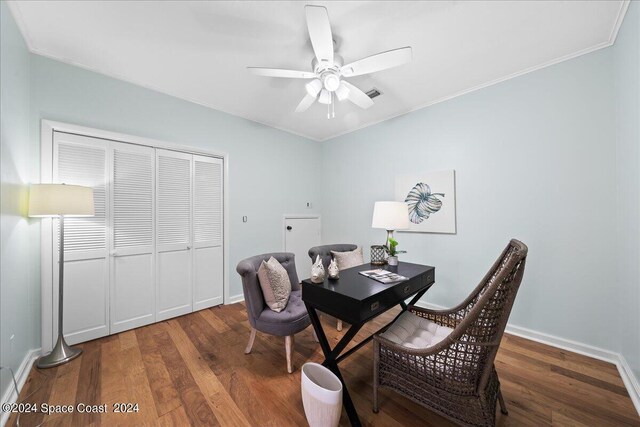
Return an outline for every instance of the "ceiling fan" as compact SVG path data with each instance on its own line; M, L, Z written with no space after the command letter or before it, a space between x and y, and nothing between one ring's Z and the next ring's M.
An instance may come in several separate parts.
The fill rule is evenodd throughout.
M312 71L300 71L274 68L248 67L251 72L257 75L270 77L312 79L305 85L307 93L295 109L296 112L302 112L308 109L316 100L320 103L328 106L328 118L335 117L334 103L336 98L340 101L347 99L356 105L364 109L371 107L374 103L364 92L348 82L345 78L372 73L405 64L412 60L412 47L404 47L383 52L343 65L343 59L335 53L332 33L326 7L306 5L305 8L307 25L315 56L312 62Z

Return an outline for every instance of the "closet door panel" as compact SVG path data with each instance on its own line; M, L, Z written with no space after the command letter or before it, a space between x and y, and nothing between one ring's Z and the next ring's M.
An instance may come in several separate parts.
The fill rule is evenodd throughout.
M156 149L156 270L157 274L156 319L158 321L188 313L193 310L192 295L192 260L191 255L192 211L191 206L192 158L191 154Z
M198 248L194 250L194 311L218 305L223 303L223 251L221 246L216 247Z
M223 159L193 155L193 192L194 196L193 205L194 291L193 302L195 311L223 303L223 252L222 248L223 236Z
M112 188L111 209L113 221L111 243L111 334L151 323L155 320L155 308L154 257L155 253L153 228L154 224L154 199L155 152L153 148L121 143L112 143Z
M188 313L192 311L191 293L191 258L189 250L179 250L175 251L163 251L158 253L158 305L159 309L158 314L158 320L163 320L172 317Z
M91 340L109 334L109 281L108 232L109 215L107 204L109 196L108 181L108 142L100 139L58 132L54 132L53 157L53 182L80 185L92 187L94 191L95 217L65 217L64 309L63 330L66 339L71 344ZM58 224L57 219L53 228L53 306L52 331L55 338L57 331L58 287L57 260L59 255Z
M107 264L104 259L98 258L96 259L77 260L67 263L65 260L64 295L64 331L65 337L69 344L74 344L109 335L109 328L108 307L105 300L106 296L105 289L108 289L107 271Z

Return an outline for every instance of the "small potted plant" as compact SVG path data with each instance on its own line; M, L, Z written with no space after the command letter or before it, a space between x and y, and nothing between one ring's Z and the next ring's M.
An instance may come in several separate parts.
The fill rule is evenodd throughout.
M402 253L406 253L406 251L397 251L398 242L393 238L389 238L385 249L388 255L387 261L390 266L398 266L398 254Z

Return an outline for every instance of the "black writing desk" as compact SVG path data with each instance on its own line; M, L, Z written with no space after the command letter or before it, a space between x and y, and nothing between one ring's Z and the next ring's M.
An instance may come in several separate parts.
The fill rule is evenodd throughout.
M364 324L397 305L401 306L403 311L407 309L406 299L413 297L409 305L415 304L433 284L435 277L435 268L430 266L402 262L396 267L386 266L382 268L399 274L408 278L409 280L391 284L384 284L359 274L360 271L376 269L382 267L368 264L340 271L340 278L336 280L325 279L324 283L314 284L309 279L302 281L302 296L325 357L323 364L339 378L343 386L343 403L352 426L361 426L360 421L339 368L337 364L372 340L373 334L345 353L341 354ZM317 315L316 309L349 323L352 325L332 350Z

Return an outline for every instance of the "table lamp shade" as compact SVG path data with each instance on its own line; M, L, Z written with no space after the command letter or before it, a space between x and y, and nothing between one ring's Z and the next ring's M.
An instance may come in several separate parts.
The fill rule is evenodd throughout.
M409 228L409 221L408 206L405 202L385 201L375 202L372 223L372 228L379 228L387 230L401 230Z
M30 217L69 216L94 216L95 213L94 208L93 189L89 187L75 185L57 184L34 184L30 186L29 203L29 210L28 214Z

